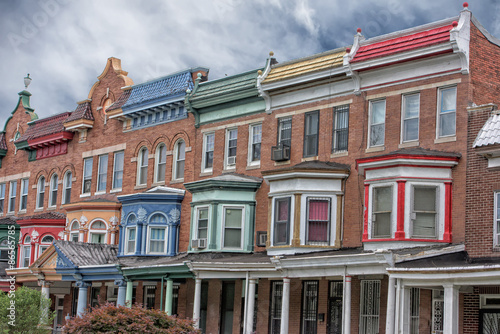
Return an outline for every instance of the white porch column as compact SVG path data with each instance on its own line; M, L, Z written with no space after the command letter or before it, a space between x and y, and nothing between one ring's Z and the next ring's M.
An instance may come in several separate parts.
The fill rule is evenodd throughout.
M172 315L173 301L173 280L171 279L167 279L166 282L166 287L165 306L165 311L168 315Z
M400 290L401 297L400 298L400 329L399 333L409 333L410 327L410 288L406 286L403 285Z
M247 310L246 308L247 313L245 317L246 319L246 329L244 333L247 334L251 334L253 331L254 308L255 304L255 297L256 279L249 279L248 291L247 298L248 298L247 303Z
M126 280L115 280L114 283L118 288L117 302L117 306L125 306L126 304L126 295L127 283L124 281Z
M395 306L396 308L395 301L396 303L395 296L396 298L395 291L395 285L396 281L394 277L389 277L388 284L388 293L387 304L386 327L386 334L394 334L395 324Z
M87 306L87 296L88 288L90 285L89 283L82 281L77 281L75 285L79 288L78 293L77 314L77 316L81 316L84 313Z
M195 282L194 305L193 308L193 319L195 323L194 326L197 329L199 329L200 314L201 312L200 307L201 309L201 290L202 280L196 277Z
M290 278L283 278L283 287L282 304L281 323L280 330L280 334L288 334L289 330L288 331L289 325L289 307L290 285Z
M459 316L459 287L451 284L444 285L444 308L443 331L446 334L458 334Z
M351 333L351 276L345 276L344 299L344 329L343 333Z

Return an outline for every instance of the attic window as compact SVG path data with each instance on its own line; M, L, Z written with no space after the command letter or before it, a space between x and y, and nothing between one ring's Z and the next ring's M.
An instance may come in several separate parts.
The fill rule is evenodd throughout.
M113 103L111 99L109 98L107 98L103 103L102 107L103 113L106 113L106 111L111 104Z

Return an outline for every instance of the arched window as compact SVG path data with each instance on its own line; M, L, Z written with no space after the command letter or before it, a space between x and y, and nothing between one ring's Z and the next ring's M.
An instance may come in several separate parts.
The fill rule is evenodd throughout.
M165 216L161 214L157 213L152 216L149 222L149 242L148 253L163 254L165 253L166 233L166 225L167 221Z
M89 234L89 242L94 243L99 243L103 244L106 243L106 233L107 235L106 228L107 230L106 224L102 221L96 221L91 224Z
M39 255L40 255L47 249L48 249L53 242L54 241L54 237L50 235L46 235L41 239L39 249Z
M131 214L127 219L127 223L125 245L125 253L127 254L131 254L135 253L136 249L136 236L137 238L136 231L136 227L137 217L133 214Z
M138 162L138 167L137 184L140 185L146 185L147 183L148 158L148 150L145 146L139 151Z
M36 208L43 208L44 203L45 185L45 177L43 176L42 175L39 179L37 187L37 193Z
M66 204L70 203L71 197L72 178L72 174L71 171L69 171L65 173L63 180L63 193L62 204Z
M173 179L177 180L185 178L184 177L185 153L186 146L185 141L181 139L181 140L177 141L174 151L174 160L173 169L174 167L173 175Z
M29 235L27 235L24 240L22 248L21 267L29 267L30 263L31 255L31 239Z
M155 177L155 182L162 182L165 180L166 164L166 146L163 142L157 146L156 152L156 156Z
M59 175L55 174L51 177L50 186L50 191L49 202L49 206L52 207L56 206L57 202L58 184L58 176Z
M72 224L70 230L70 240L73 241L78 242L79 240L79 225L78 221L75 220Z

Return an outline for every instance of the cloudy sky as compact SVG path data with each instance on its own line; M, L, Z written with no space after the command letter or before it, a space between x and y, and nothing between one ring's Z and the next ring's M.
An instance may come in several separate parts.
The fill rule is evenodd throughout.
M136 84L190 67L205 66L210 68L209 80L264 66L269 51L274 51L276 59L281 62L306 56L351 44L357 27L361 27L367 38L458 15L463 6L461 0L425 0L413 1L391 0L148 0L29 0L0 0L0 123L1 127L17 103L18 94L24 87L23 78L28 72L34 80L28 89L33 95L30 103L41 118L76 108L76 102L86 98L91 87L104 68L108 56L121 58L123 67ZM470 0L469 8L491 34L500 38L500 0Z

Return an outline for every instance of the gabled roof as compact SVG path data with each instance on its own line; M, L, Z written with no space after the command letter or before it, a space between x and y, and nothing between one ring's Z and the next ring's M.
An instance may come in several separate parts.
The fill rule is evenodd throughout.
M346 53L344 48L340 51L336 49L304 58L302 58L278 64L272 66L271 70L262 83L265 84L277 81L289 79L320 71L343 66L343 57Z
M491 115L482 128L479 132L473 144L474 148L487 146L490 145L500 144L500 115L498 111Z
M60 114L37 120L30 123L28 128L24 134L16 141L16 143L31 140L58 133L65 132L64 123L70 114L70 112L65 112Z
M66 122L71 122L71 121L84 119L93 121L94 119L91 109L89 100L79 104L75 110L65 121Z
M440 27L420 32L385 40L360 46L351 62L353 63L386 56L394 54L430 46L451 41L450 40L450 31L452 28L451 24L447 24Z
M118 246L112 245L92 243L75 242L71 241L57 240L53 242L59 254L63 255L63 259L68 260L76 267L98 265L114 264L118 263L117 252L118 254ZM60 267L60 261L58 261L58 267ZM65 261L66 266L69 264Z

